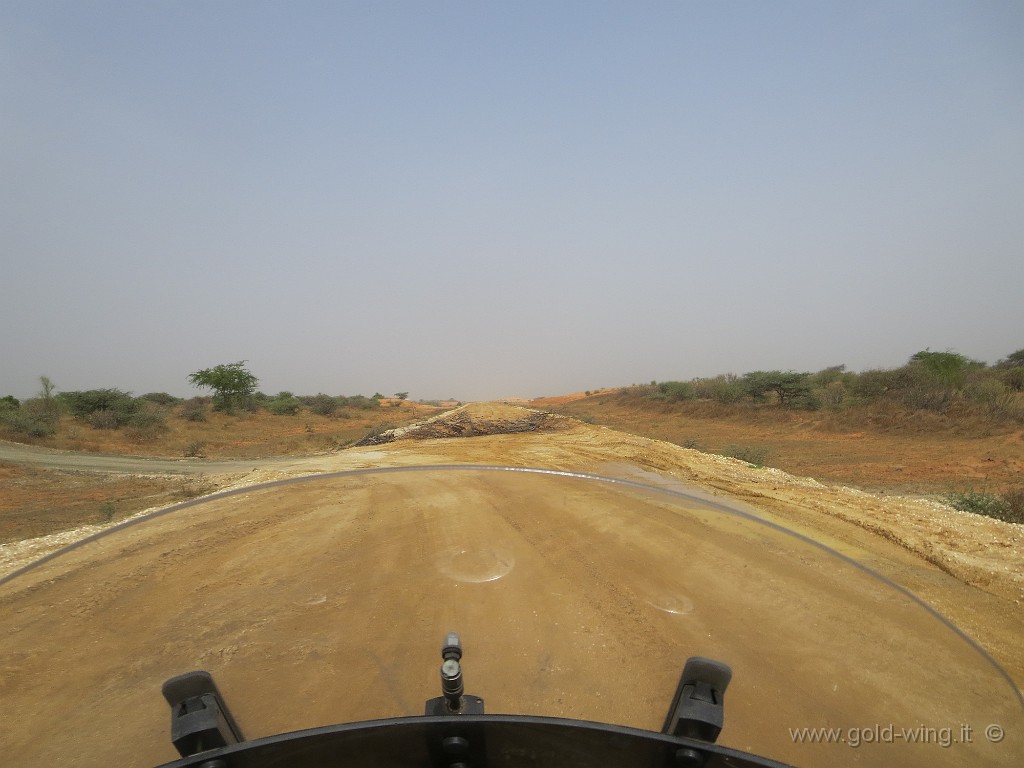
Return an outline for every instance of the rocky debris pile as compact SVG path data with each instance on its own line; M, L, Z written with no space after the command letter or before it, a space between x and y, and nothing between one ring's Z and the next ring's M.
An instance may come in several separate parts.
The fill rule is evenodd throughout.
M521 433L526 432L550 432L561 428L568 418L546 412L518 409L514 418L488 418L475 415L465 407L439 415L418 424L368 434L354 446L373 446L392 442L399 439L421 440Z

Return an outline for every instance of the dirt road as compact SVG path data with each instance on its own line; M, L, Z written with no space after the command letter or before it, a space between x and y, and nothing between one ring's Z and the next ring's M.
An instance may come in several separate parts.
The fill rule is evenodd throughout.
M83 453L55 450L36 446L0 441L0 462L52 469L112 473L141 474L207 474L234 473L256 467L272 467L289 464L297 460L294 456L268 459L221 460L189 459L176 460Z
M726 503L819 541L878 571L951 618L1021 680L1021 595L1024 549L1020 528L916 501L867 496L569 420L553 420L543 431L401 441L255 470L245 482L297 478L326 471L439 464L489 464L594 472L687 491L689 500L574 477L476 470L348 475L237 493L125 528L0 584L0 636L4 637L0 699L16 702L0 724L0 746L16 765L152 763L173 758L166 734L167 711L157 691L163 679L195 667L213 670L251 736L344 720L419 713L436 688L437 644L453 628L465 635L468 691L486 696L490 711L582 717L658 729L684 657L697 653L726 659L736 671L724 743L805 764L861 759L906 764L1010 764L1019 743L961 745L957 751L927 744L871 753L841 745L795 745L787 729L823 725L1019 726L1020 703L984 659L922 607L806 543L735 516L724 517L705 504ZM459 417L495 424L523 421L521 409L476 405Z

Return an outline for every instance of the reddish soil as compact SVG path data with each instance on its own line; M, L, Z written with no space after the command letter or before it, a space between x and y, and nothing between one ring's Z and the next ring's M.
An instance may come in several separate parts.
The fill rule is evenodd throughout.
M586 396L582 394L534 400L531 407L545 408L598 424L716 454L731 446L755 448L766 454L765 464L796 475L873 491L935 495L972 488L993 492L1024 483L1024 431L1016 426L1003 427L985 423L932 429L924 416L920 421L886 420L879 417L843 420L829 414L782 411L776 408L717 408L712 404L672 404L621 397L614 393Z
M0 543L40 536L87 524L99 524L122 519L144 509L170 504L210 492L217 486L202 478L146 476L46 470L7 464L0 467Z

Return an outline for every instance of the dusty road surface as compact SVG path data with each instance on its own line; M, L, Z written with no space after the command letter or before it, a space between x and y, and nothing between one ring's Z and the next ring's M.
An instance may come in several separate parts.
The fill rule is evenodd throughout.
M1022 539L1019 527L956 513L924 502L866 496L568 420L537 419L537 429L522 431L523 409L475 405L452 418L489 427L452 440L450 424L393 442L251 473L247 480L296 482L235 492L122 527L0 583L0 696L5 704L0 740L5 759L16 765L154 764L174 759L160 682L196 667L213 671L249 738L340 721L420 714L425 699L436 695L439 642L452 629L464 636L468 692L484 696L489 710L601 720L658 730L685 657L701 654L725 660L735 670L721 743L799 764L1014 765L1024 746L1019 695L977 649L910 597L810 543L757 522L773 521L871 567L954 620L1014 675L1020 675ZM501 465L593 473L662 486L675 494L571 475L489 469L405 470L323 476L357 469L452 464ZM795 729L839 727L846 743L800 744ZM917 730L921 744L896 736L888 743L859 745L888 728ZM992 724L1006 729L1002 742L985 737Z
M138 474L202 474L233 473L245 468L287 466L300 459L295 457L263 458L212 461L196 459L165 459L82 453L47 448L43 447L0 441L0 462L64 470Z

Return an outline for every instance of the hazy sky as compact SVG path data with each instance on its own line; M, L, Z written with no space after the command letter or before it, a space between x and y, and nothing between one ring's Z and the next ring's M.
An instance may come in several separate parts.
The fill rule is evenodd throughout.
M944 2L443 2L185 2L0 0L0 394L32 395L44 373L63 391L107 387L188 395L190 371L245 359L265 392L352 394L409 390L412 398L530 396L764 368L815 370L844 362L852 370L899 366L918 349L952 349L991 363L1024 345L1024 5L1016 0Z

